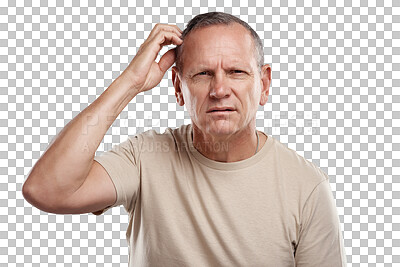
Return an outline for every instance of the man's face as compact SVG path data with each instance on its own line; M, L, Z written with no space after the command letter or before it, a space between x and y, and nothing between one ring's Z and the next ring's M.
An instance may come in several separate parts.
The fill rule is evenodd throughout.
M265 64L261 75L257 65L251 34L240 24L235 23L230 25L215 25L195 30L185 38L184 44L182 76L178 76L176 67L173 68L173 80L179 105L185 104L190 115L194 127L198 128L201 132L215 136L223 136L230 135L247 128L255 129L254 121L259 104L264 105L267 101L270 81L270 67ZM269 75L269 80L264 77ZM268 72L264 70L269 68Z

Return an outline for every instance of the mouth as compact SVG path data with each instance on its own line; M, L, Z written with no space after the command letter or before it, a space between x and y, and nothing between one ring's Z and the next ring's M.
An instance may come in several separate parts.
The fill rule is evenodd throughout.
M213 117L216 117L227 118L235 114L236 111L234 110L213 110L215 111L211 111L207 113L209 115Z
M224 107L220 108L213 108L207 111L207 113L227 113L234 112L235 110L235 109L228 107L224 108Z

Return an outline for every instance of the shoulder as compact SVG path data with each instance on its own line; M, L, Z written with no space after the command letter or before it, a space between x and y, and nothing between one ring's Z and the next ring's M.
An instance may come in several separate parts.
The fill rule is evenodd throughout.
M311 161L305 158L297 152L286 145L275 139L274 138L273 147L274 157L277 162L285 174L293 179L293 182L297 182L306 183L312 187L316 185L325 180L329 180L328 176L321 168Z
M318 166L316 164L305 158L297 152L274 138L272 146L272 152L269 156L272 166L269 166L274 169L279 186L285 190L286 202L289 203L289 209L294 207L293 213L299 216L305 205L310 197L320 185L329 184L329 176ZM324 189L329 188L325 185Z

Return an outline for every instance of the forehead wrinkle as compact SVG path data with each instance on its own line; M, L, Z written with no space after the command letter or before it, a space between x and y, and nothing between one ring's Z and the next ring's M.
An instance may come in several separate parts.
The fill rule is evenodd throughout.
M184 68L191 72L194 69L215 67L215 64L221 64L220 62L216 63L215 60L216 57L218 62L222 60L222 64L231 68L237 66L244 68L250 69L254 60L254 49L248 49L250 44L250 48L254 48L253 42L249 34L239 42L235 40L232 42L229 35L224 35L225 26L216 26L221 28L222 32L221 35L216 35L215 32L210 35L208 35L207 29L199 29L191 33L185 41L185 50L186 58L183 62L188 63ZM196 39L202 38L197 42ZM242 31L241 27L238 31Z
M244 49L240 49L231 47L227 48L228 47L221 47L221 49L202 49L194 50L192 54L187 54L188 57L192 59L188 65L191 66L196 63L195 67L208 67L213 66L217 63L218 65L222 64L229 67L238 66L247 66L251 65L253 59L253 55L250 55L243 57L243 53L246 53Z
M195 69L199 69L212 70L221 66L222 69L232 69L243 68L247 69L249 68L248 64L244 64L244 63L239 61L227 62L223 60L221 61L223 62L219 62L216 64L213 62L209 64L205 63L206 64L198 64L192 68Z

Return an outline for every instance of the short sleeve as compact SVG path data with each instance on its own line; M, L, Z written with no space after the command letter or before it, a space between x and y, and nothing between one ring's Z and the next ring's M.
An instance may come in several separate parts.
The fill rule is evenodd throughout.
M319 183L311 193L304 206L301 218L301 224L299 238L295 254L296 267L310 267L314 266L335 267L346 267L346 258L338 214L330 185L328 176L326 175L327 179Z
M109 206L102 210L91 213L99 215L111 208L123 205L125 209L128 213L132 213L134 209L134 205L136 201L140 183L139 169L140 153L140 136L131 136L125 141L112 147L112 149L94 157L97 162L102 165L109 175L113 183L116 190L117 198L116 202L113 205Z

